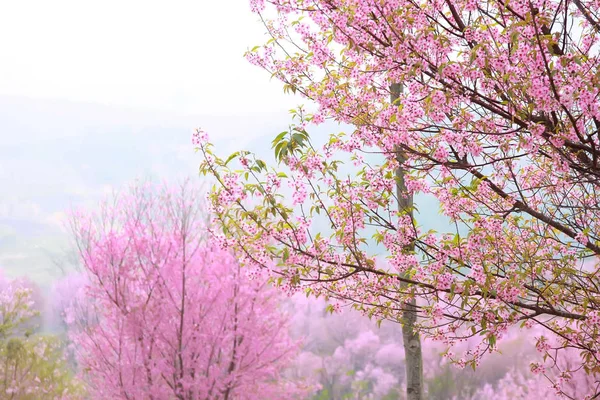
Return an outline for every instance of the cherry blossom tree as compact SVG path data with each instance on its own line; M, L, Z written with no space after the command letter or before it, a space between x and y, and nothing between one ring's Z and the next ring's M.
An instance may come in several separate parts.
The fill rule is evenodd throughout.
M492 398L501 400L518 399L522 400L551 399L559 399L563 398L580 399L592 398L599 388L599 377L597 373L588 374L581 367L580 356L576 350L568 349L562 352L560 360L555 365L553 361L549 363L547 372L533 375L530 371L520 368L514 368L507 372L503 378L494 384L485 384L470 396L462 397L471 400L486 398ZM564 374L567 370L568 377Z
M345 398L360 399L394 399L401 390L405 365L404 351L398 333L398 324L385 323L380 327L353 309L346 309L341 312L332 314L326 311L326 302L298 294L288 302L293 316L292 322L293 334L304 337L302 351L294 361L290 369L290 375L296 379L308 381L317 381L319 385L312 398L317 399Z
M74 317L81 319L74 325L83 326L92 323L96 323L95 319L94 310L85 297L85 288L89 282L87 275L82 272L75 271L64 276L53 283L51 294L51 303L48 318L50 326L57 328L62 331L66 331L70 325L75 322L69 319Z
M292 398L303 391L301 387L280 377L279 373L293 356L298 345L289 338L287 317L278 310L278 292L266 285L265 280L241 270L234 255L214 242L208 234L209 225L197 192L187 183L173 189L167 185L137 184L128 192L115 197L112 202L105 202L97 212L75 213L72 222L83 266L90 282L84 287L85 299L93 308L97 323L78 317L76 308L67 313L78 362L92 399L223 399Z
M307 380L316 380L320 386L312 399L347 398L366 400L371 399L404 399L403 390L406 384L404 370L407 366L402 340L401 329L397 324L385 321L379 327L371 320L352 309L344 308L338 313L325 312L326 302L312 298L297 294L290 300L289 305L293 315L292 325L294 335L304 336L303 349L290 368L290 377ZM559 368L552 368L552 360L544 364L548 369L545 374L533 374L528 366L532 362L543 362L542 355L531 345L543 330L538 328L524 331L513 328L497 345L499 352L484 358L475 371L470 368L456 368L444 354L446 349L442 343L426 339L423 348L424 388L425 397L430 400L487 399L505 398L509 399L560 398L550 382L560 379L561 370L573 369L579 357L576 351L570 350L561 358ZM574 399L582 399L596 389L595 378L580 370L573 373L572 379L561 388ZM478 345L478 340L473 338L456 344L453 351L466 351Z
M237 248L245 265L262 266L285 290L307 292L353 303L374 318L401 321L407 307L418 314L415 330L450 346L469 337L479 338L479 345L461 354L449 353L456 364L475 367L510 327L541 326L544 330L536 345L552 360L564 349L573 349L579 356L578 367L592 375L600 371L599 241L600 113L600 2L596 0L440 0L417 2L410 0L251 0L251 7L262 19L272 39L248 52L248 59L282 81L285 89L308 98L317 109L309 114L303 107L292 111L295 124L272 141L278 166L270 166L246 150L218 158L205 133L198 129L193 141L203 156L200 170L217 178L211 201L224 235L222 241ZM418 209L408 199L433 196L452 229L432 231L418 224ZM310 128L327 120L339 123L345 131L322 138L309 135ZM351 161L357 168L356 173L342 173L342 163ZM317 221L326 221L329 229L315 230ZM290 197L280 192L287 184L293 191ZM562 373L566 381L572 370Z
M56 332L66 344L65 349L65 356L70 367L74 370L79 370L75 349L76 346L71 339L75 331L80 332L82 328L97 325L98 319L93 303L86 296L86 287L89 283L88 277L85 273L78 271L74 271L54 281L50 295L50 306L47 312L46 319L48 328Z

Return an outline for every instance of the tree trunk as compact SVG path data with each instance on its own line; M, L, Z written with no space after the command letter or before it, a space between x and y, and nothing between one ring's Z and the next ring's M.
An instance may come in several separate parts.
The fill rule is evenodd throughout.
M421 400L424 398L423 391L423 366L420 336L414 329L417 319L416 301L414 298L408 302L403 303L403 312L401 321L403 336L403 345L405 350L406 368L406 384L407 400ZM397 161L401 164L395 171L396 179L396 192L398 200L398 207L399 211L404 211L413 219L413 196L407 193L404 176L405 172L401 165L406 159L406 155L399 147L395 148ZM391 94L391 103L395 105L403 88L400 84L392 84L390 88ZM410 243L404 250L410 253L415 251L414 243ZM402 292L408 290L408 284L402 282L399 287Z

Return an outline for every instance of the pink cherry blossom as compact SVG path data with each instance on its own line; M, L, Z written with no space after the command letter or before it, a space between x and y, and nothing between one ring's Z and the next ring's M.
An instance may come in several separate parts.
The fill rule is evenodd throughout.
M355 304L372 317L399 321L403 303L417 299L421 334L452 345L474 336L480 344L450 359L463 366L477 366L484 355L495 351L497 340L511 328L536 326L559 338L545 354L578 351L579 369L592 373L599 371L600 328L594 316L599 311L597 261L592 267L585 261L600 256L600 74L600 0L510 2L457 0L413 1L317 0L252 2L253 10L262 15L272 40L248 53L248 59L282 81L285 91L296 92L315 105L318 124L325 119L342 125L345 132L310 135L314 116L301 109L293 112L295 126L273 140L277 167L257 162L248 171L238 172L235 153L230 163L225 163L208 142L197 146L202 158L201 171L218 179L210 198L218 223L239 253L242 265L266 269L287 293L302 291ZM435 197L448 226L440 233L419 225L419 212L435 214L438 210L397 209L407 195ZM270 179L268 188L291 186L296 192L290 196L267 189L267 176L278 178L277 186ZM396 181L399 169L403 171L407 194ZM565 377L552 375L558 393ZM306 162L322 156L321 162Z
M201 205L201 197L187 184L177 187L138 184L122 195L102 205L98 211L77 214L72 225L88 281L83 291L84 297L75 304L85 301L93 311L95 319L83 318L78 314L87 307L68 307L70 330L82 378L87 383L89 395L95 399L225 399L294 398L303 392L302 384L285 380L280 373L294 355L298 344L288 336L288 317L278 309L278 293L262 280L240 268L235 256L212 237L210 221Z

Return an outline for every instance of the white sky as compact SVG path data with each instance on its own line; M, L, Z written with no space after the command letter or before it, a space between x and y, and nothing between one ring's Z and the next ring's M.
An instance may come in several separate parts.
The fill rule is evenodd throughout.
M55 98L131 107L199 114L245 114L257 112L284 112L298 104L299 100L283 94L279 84L269 79L269 74L248 63L243 57L245 50L268 40L258 17L250 12L248 0L143 0L17 0L0 2L0 95L15 95L40 98Z
M269 40L258 17L249 11L249 0L0 0L0 186L0 269L46 282L57 270L47 255L63 253L61 237L44 229L64 222L64 211L74 206L93 206L113 188L118 188L137 177L174 178L185 176L196 177L200 157L194 153L191 143L191 131L198 126L207 129L222 155L264 140L264 152L270 153L270 138L285 128L290 120L288 110L305 101L283 93L281 83L271 79L268 73L248 63L243 56L244 51ZM42 225L41 234L33 229Z

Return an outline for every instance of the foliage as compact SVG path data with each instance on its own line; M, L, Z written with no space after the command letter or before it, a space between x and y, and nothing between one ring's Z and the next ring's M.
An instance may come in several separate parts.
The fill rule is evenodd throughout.
M495 350L497 341L512 327L537 325L545 329L536 346L552 359L565 348L580 353L579 367L592 374L600 372L600 314L599 295L600 217L598 193L600 170L600 24L598 0L434 1L388 0L251 0L253 10L259 13L273 39L249 52L247 58L283 82L284 88L312 100L318 109L311 115L301 108L292 111L296 124L273 140L279 167L271 167L248 152L236 152L226 160L217 157L204 132L198 130L193 141L204 157L200 170L217 178L211 201L227 242L243 254L242 264L263 267L288 291L302 290L351 302L377 319L399 320L403 301L418 298L421 332L450 346L467 337L479 338L479 346L451 357L458 365L476 367L486 352ZM398 205L396 171L401 167L408 172L405 182L408 193L436 197L442 214L455 228L440 232L425 230ZM321 147L309 135L311 125L329 120L353 126L349 132L332 133ZM340 164L349 158L360 170L355 175L340 174ZM328 222L332 232L315 232L313 227L320 215ZM381 155L380 163L364 161L369 153ZM287 183L293 191L290 197L279 192ZM384 250L374 252L376 243Z
M89 282L83 291L88 305L97 319L96 323L77 314L83 307L68 308L67 316L80 367L93 399L221 399L292 398L304 392L300 386L281 378L279 373L294 355L297 345L288 335L287 317L278 310L277 291L265 285L264 281L241 270L233 254L217 245L209 235L209 226L196 190L186 183L176 188L137 183L129 191L103 204L97 212L75 213L72 225Z
M80 384L74 380L73 373L69 368L64 358L64 344L56 337L49 335L36 334L32 323L39 316L39 312L32 308L34 304L32 295L33 291L25 281L11 281L1 278L0 287L0 391L2 398L19 400L56 399L74 399L81 398L83 392Z

